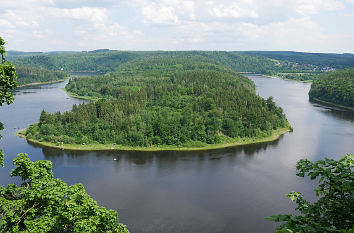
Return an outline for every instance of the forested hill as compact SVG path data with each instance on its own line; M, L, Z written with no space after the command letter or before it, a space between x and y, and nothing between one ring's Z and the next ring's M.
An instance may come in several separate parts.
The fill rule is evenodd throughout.
M354 68L347 69L338 71L329 72L320 76L319 78L312 83L311 88L309 94L310 100L318 100L349 107L354 110Z
M354 54L347 53L343 54L325 53L312 53L285 51L240 51L236 52L216 51L120 51L104 49L85 52L50 52L46 53L34 52L29 52L9 51L6 57L8 61L13 61L18 65L31 65L48 69L55 70L63 68L68 72L74 71L77 72L82 71L109 72L114 70L122 63L138 58L153 56L170 56L175 55L182 56L199 55L215 59L225 65L239 72L245 72L268 73L271 71L301 71L312 70L321 71L321 69L330 68L340 69L354 67Z
M354 54L348 53L341 54L329 53L307 53L303 52L283 51L243 51L238 53L253 55L257 55L282 61L287 61L300 64L304 64L318 66L321 68L329 67L339 69L354 67Z
M121 65L117 71L104 76L72 79L65 89L78 95L87 95L102 98L98 101L76 106L70 112L50 114L43 110L39 123L29 127L26 132L27 138L58 143L112 144L147 147L152 146L203 146L209 144L234 142L246 137L265 137L271 135L273 130L289 126L281 108L277 107L271 98L265 100L256 95L253 82L228 68L213 60L199 56L165 56L161 57L151 57L131 62Z
M123 51L99 50L97 51L85 52L45 53L41 54L33 53L10 53L9 57L12 59L15 65L28 66L53 70L60 70L62 69L67 72L92 72L104 74L115 70L122 64L136 59L140 59L145 57L160 56L195 56L197 55L213 59L238 72L266 73L270 71L288 70L288 64L286 67L282 67L279 62L273 60L263 56L255 55L248 55L236 53L219 51L134 51Z
M7 61L12 62L17 59L27 57L35 56L39 55L43 55L43 53L41 52L31 52L15 51L7 51L6 55L5 53L5 58Z
M97 50L88 52L60 52L38 53L10 52L7 56L17 66L23 66L46 69L55 71L62 70L68 73L73 72L86 72L104 74L115 71L122 64L147 57L160 56L201 56L207 58L212 59L237 72L246 72L262 74L303 81L310 81L316 79L319 74L332 70L345 68L354 67L354 54L334 54L287 52L281 51L277 52L257 51L233 52L219 51L126 51L104 50Z
M262 55L254 54L243 54L234 52L216 51L125 51L97 50L99 51L83 52L66 52L35 54L37 53L11 53L10 57L12 58L15 65L22 65L48 69L51 70L60 70L62 69L67 72L88 72L103 73L111 72L118 68L123 63L146 57L157 56L194 56L198 55L212 59L238 72L248 72L266 74L271 74L281 72L295 72L308 71L314 67L299 66L286 60L276 60Z
M17 81L19 86L28 85L30 84L51 82L60 81L68 77L68 74L62 71L55 71L44 69L39 69L31 67L21 66L16 66L16 70L18 77Z
M90 72L99 73L103 74L114 70L121 64L139 57L140 55L136 53L115 51L93 51L91 52L70 52L46 53L38 55L19 55L13 62L15 66L27 66L36 68L40 68L57 71L62 70L69 73L72 72Z
M150 57L123 64L114 72L107 75L82 79L72 79L66 87L66 90L79 96L86 96L96 98L103 98L112 97L117 98L122 85L135 88L143 86L146 79L150 80L153 77L173 77L181 72L194 71L198 70L199 72L208 71L213 71L220 72L220 74L228 74L235 75L244 87L250 90L255 90L255 86L252 81L245 77L237 74L233 71L222 65L218 62L212 59L196 55L192 56L179 56L171 55L171 56L164 54L164 56L154 57ZM133 80L128 80L129 76ZM140 79L137 77L146 77ZM130 85L126 85L128 81ZM161 83L157 82L156 85Z

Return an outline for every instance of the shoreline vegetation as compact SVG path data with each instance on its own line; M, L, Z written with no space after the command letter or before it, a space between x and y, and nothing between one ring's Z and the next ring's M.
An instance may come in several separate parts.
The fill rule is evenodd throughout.
M312 80L304 80L292 79L284 77L280 75L272 74L274 75L263 74L258 75L261 76L265 76L263 77L273 78L280 79L288 81L293 81L305 83L311 83L314 81ZM257 76L256 74L255 76Z
M57 83L62 82L72 77L70 76L68 76L64 78L63 79L50 81L43 82L27 83L29 84L18 85L17 88L21 88L26 87L35 86L44 85Z
M311 101L318 102L325 105L337 107L345 110L354 111L354 68L345 69L334 71L323 74L316 79L312 84L309 93L309 98Z
M310 102L311 102L325 106L333 108L333 107L338 108L342 110L353 111L354 113L354 108L347 106L345 106L329 102L321 100L317 98L313 98L315 97L311 98L310 97Z
M53 148L65 150L80 151L142 151L201 151L206 150L221 149L231 147L261 143L274 141L279 139L283 135L287 133L292 132L292 127L288 128L282 128L273 130L271 135L264 137L244 138L240 138L230 139L226 142L214 144L210 144L199 142L190 142L180 146L172 145L151 146L147 147L133 146L127 146L112 144L101 144L97 143L89 144L64 144L41 141L33 139L30 139L25 136L26 132L26 129L23 129L15 133L15 135L25 139L29 142L36 144L40 146Z
M72 111L49 113L44 110L40 114L39 122L31 125L24 131L18 134L26 137L29 142L35 143L45 146L73 150L121 150L144 151L177 150L202 150L215 149L261 142L272 141L291 129L282 109L273 101L273 97L264 99L256 94L255 85L251 80L212 60L198 56L182 57L156 57L143 59L121 66L113 73L104 76L70 79L64 90L70 96L88 100L97 100L72 106Z
M96 101L100 99L98 98L87 96L81 96L69 91L65 88L62 88L62 89L68 96L79 99L87 100Z

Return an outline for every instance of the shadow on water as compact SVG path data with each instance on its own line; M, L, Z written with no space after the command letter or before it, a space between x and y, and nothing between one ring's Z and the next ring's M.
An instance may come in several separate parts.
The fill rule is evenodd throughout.
M99 160L104 158L112 160L115 159L118 161L123 158L127 161L136 165L150 165L152 161L156 161L159 163L169 163L174 164L178 161L183 161L191 159L208 160L220 160L226 157L236 157L240 154L244 154L248 159L252 159L257 153L264 151L270 148L275 148L283 138L283 134L279 139L269 142L259 143L241 146L232 147L220 149L199 151L148 151L144 152L134 151L78 151L58 149L56 148L44 147L34 143L28 142L33 148L41 148L45 159L55 161L57 165L61 165L64 161L70 160L70 162L77 164L77 162L83 165L86 161L93 160Z
M325 114L333 117L336 118L337 118L340 120L344 120L352 122L354 122L354 112L352 111L342 109L330 106L328 106L316 103L309 101L309 102L313 107L319 111L327 113Z
M38 93L38 90L51 89L57 89L57 85L61 83L59 81L58 83L44 84L40 85L26 86L17 88L14 92L17 95L25 94L29 94ZM30 91L33 90L35 91Z

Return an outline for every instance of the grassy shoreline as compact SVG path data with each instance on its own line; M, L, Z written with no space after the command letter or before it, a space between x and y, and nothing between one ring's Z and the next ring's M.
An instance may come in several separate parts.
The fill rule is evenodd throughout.
M70 76L67 77L63 79L50 81L44 82L38 82L26 84L20 85L16 87L18 88L33 86L44 85L48 84L52 84L62 82L70 78Z
M266 137L258 138L244 138L236 139L231 142L222 143L218 144L207 144L201 147L187 147L171 145L156 146L144 147L140 147L126 146L110 144L89 144L85 145L77 144L59 144L48 142L41 142L37 140L31 139L26 138L25 133L27 129L20 130L14 134L18 136L27 140L27 141L41 146L66 150L93 151L105 151L109 150L116 151L197 151L208 150L219 149L244 145L259 143L274 141L280 138L282 135L291 131L289 128L279 128L281 129L273 130L272 135Z
M274 76L263 74L263 76L271 78L275 78L284 80L289 81L293 81L307 83L311 83L314 81L312 80L300 80L285 78L281 76L273 75Z
M62 88L63 91L66 92L67 95L74 98L88 100L96 101L99 99L97 98L96 98L88 96L81 96L74 93L66 90L66 88Z
M320 104L326 106L331 107L335 107L343 110L352 111L354 112L354 108L350 107L337 104L321 100L317 98L311 98L310 100L311 102Z

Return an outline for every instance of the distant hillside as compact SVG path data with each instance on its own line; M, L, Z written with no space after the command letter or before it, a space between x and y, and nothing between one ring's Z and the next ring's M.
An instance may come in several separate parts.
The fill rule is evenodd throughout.
M68 74L62 71L55 71L39 68L41 69L30 67L20 66L16 66L16 70L18 77L17 81L20 87L21 86L37 83L47 83L59 81L65 79L68 75Z
M339 71L329 72L318 77L318 79L313 82L309 94L310 100L317 100L348 107L352 108L354 111L354 67L349 69L341 70Z
M322 68L329 67L339 69L354 67L354 54L348 53L343 54L327 53L307 53L303 52L281 51L243 51L238 53L247 54L259 55L274 59L280 60L284 60L296 63L303 64L311 64L316 66L320 66Z
M58 52L52 53L23 53L17 52L16 55L10 53L9 56L18 58L14 62L15 65L30 66L38 68L43 68L53 70L58 70L62 69L67 72L98 72L105 73L114 71L116 69L122 64L126 62L141 58L155 56L192 56L197 55L213 59L230 68L238 72L248 72L268 74L272 72L287 71L294 71L293 67L287 63L283 63L260 55L246 54L242 54L233 52L217 51L128 51L115 51L102 49L88 52L68 52L62 53Z
M41 52L31 52L15 51L7 51L6 55L5 56L6 60L10 62L12 62L17 59L21 58L34 56L43 55L43 53Z
M51 53L47 53L39 55L31 56L23 56L13 61L14 65L28 66L36 68L41 68L51 70L63 70L66 72L85 72L106 73L112 71L116 68L121 64L134 59L139 55L133 53L127 52L111 51L109 52L79 52Z
M263 74L301 81L311 81L317 78L319 74L336 69L340 69L350 67L354 67L354 54L331 54L311 53L291 52L281 51L277 52L257 51L230 52L222 51L119 51L102 49L86 52L59 52L37 53L9 52L8 57L13 61L15 65L27 66L36 68L40 68L57 71L62 69L66 72L86 72L103 74L114 71L122 64L146 57L159 56L194 56L196 55L212 59L237 72L246 72Z

